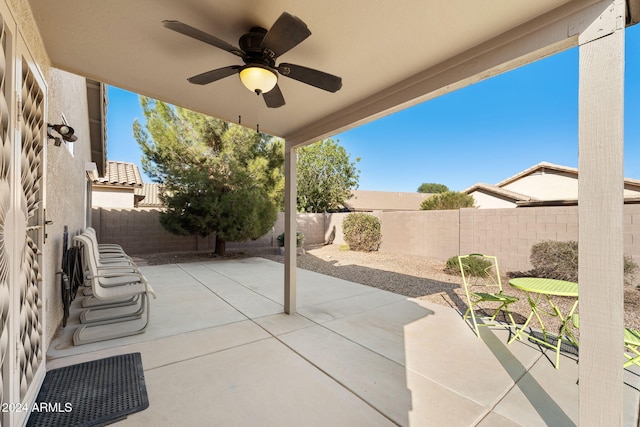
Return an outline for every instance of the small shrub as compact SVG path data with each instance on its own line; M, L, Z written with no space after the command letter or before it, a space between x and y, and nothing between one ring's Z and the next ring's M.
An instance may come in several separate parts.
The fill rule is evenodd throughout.
M486 259L479 257L464 258L462 263L466 273L468 276L483 277L487 275L487 269L491 267L491 262ZM447 260L444 271L449 274L456 275L461 275L460 266L457 256L453 256Z
M297 230L296 237L297 247L302 247L302 246L304 242L304 236L302 232L298 231ZM285 233L281 233L281 234L277 236L276 240L279 247L284 247L284 245Z
M344 238L351 250L360 251L377 251L381 243L381 227L379 219L373 215L362 213L351 213L343 220L343 230Z
M531 248L530 261L533 266L532 274L538 277L548 278L578 282L578 242L574 241L545 241L534 244ZM626 284L630 284L634 282L638 270L638 266L630 256L624 256L624 280Z
M574 282L578 282L578 243L575 241L544 241L532 245L530 255L530 261L533 267L533 272L535 276L540 277L570 281Z
M624 270L625 284L633 284L635 281L638 272L639 266L630 256L626 255L624 257ZM640 289L640 285L638 288Z

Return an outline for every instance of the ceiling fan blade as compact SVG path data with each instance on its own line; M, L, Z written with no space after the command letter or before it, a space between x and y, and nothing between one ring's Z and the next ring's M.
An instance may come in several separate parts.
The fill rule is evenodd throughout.
M213 70L191 77L187 79L190 83L202 85L208 84L212 82L216 81L229 76L233 74L237 73L241 66L236 65L232 66L229 66Z
M316 87L333 93L337 92L342 86L342 79L337 76L313 69L294 64L282 63L277 68L278 72L282 75Z
M201 41L226 51L243 58L244 53L238 48L214 36L176 20L165 20L161 23L167 28L187 36Z
M282 93L277 83L276 86L270 91L262 94L266 104L270 108L278 108L285 105L285 101Z
M312 34L302 20L284 11L265 36L261 44L261 47L270 51L272 57L278 57L296 46Z

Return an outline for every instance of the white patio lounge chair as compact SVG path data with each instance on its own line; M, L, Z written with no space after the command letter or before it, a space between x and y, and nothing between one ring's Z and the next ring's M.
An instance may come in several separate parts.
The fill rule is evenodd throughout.
M103 286L112 286L120 284L123 281L134 281L138 280L137 275L140 273L138 268L135 264L129 257L111 258L105 259L100 257L97 248L97 243L94 236L90 233L81 233L82 241L77 237L73 239L81 243L84 251L89 251L93 254L98 270L104 273L111 273L112 277L104 277L99 280ZM136 304L138 298L127 298L116 301L111 301L107 302L94 298L84 298L81 305L86 308L93 307L98 307L108 305L116 305L120 306ZM93 291L90 286L85 286L81 293L86 296L93 296ZM127 273L134 273L127 278L121 278L117 277L117 273L124 275Z
M110 245L106 246L98 243L95 230L91 228L87 228L82 234L90 238L93 244L93 250L99 262L108 263L115 261L127 261L132 262L131 258L126 253L119 245Z
M99 243L98 247L101 252L125 252L121 245L112 243ZM97 234L94 228L88 226L84 231L84 233L91 234L97 242Z
M86 264L88 272L85 278L92 288L93 294L90 298L107 302L117 302L130 299L140 303L135 305L133 311L130 307L118 306L90 308L81 313L81 321L89 324L79 327L75 332L73 338L74 344L77 345L143 333L146 329L150 318L149 295L157 296L145 278L139 271L122 273L99 268L93 252L91 239L85 235L75 236L74 240L83 245ZM109 279L109 285L105 286L102 282ZM141 318L146 310L146 318Z

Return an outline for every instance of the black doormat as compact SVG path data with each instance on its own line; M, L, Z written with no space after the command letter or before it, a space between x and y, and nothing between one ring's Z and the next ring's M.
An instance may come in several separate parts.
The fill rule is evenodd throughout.
M47 372L32 412L27 423L28 427L74 427L104 426L123 419L128 415L146 409L149 405L140 353L130 353L56 369Z

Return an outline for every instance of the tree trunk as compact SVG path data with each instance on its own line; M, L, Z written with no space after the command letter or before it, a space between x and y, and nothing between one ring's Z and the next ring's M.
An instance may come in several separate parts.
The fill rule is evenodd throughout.
M216 255L220 256L224 256L226 251L226 241L216 236L215 253Z

